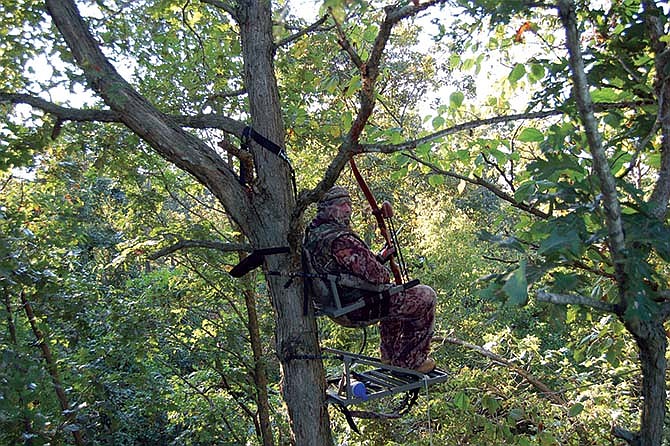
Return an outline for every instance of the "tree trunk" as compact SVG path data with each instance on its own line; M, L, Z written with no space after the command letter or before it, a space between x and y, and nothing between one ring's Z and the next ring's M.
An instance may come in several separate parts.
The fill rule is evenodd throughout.
M665 379L667 367L666 355L667 340L662 321L652 320L650 321L637 321L637 324L627 323L628 328L635 336L639 351L642 375L642 395L643 401L640 431L634 443L640 446L660 446L663 440L664 426L664 417L666 401L666 383Z
M286 278L268 276L268 284L276 319L276 350L280 361L282 374L281 389L283 398L287 406L292 434L292 443L299 446L328 446L332 444L329 419L325 397L325 375L319 355L316 321L312 311L307 315L303 315L302 303L303 299L300 281L294 281L291 287L285 289ZM266 261L266 271L285 271L291 266L290 255L270 256Z
M301 446L328 446L332 444L325 394L325 375L320 359L305 359L305 357L318 358L319 349L316 323L313 313L304 316L302 305L303 297L300 281L294 281L291 287L285 288L286 279L267 275L269 288L276 317L276 347L282 370L282 393L288 409L294 444ZM284 145L284 129L273 60L275 49L272 33L271 4L269 0L240 0L237 6L237 17L240 28L246 86L248 94L253 128L264 136L280 146ZM254 211L258 217L245 232L255 248L286 246L289 238L291 211L294 207L296 197L292 195L290 171L284 160L265 149L256 147L252 150L256 172L256 180L252 186L254 197ZM276 255L266 258L265 271L285 271L299 268L296 255Z
M642 396L643 402L640 431L637 435L627 432L621 436L631 444L643 446L661 446L665 413L666 390L665 375L667 366L665 356L667 344L661 315L652 315L650 320L641 320L638 316L626 314L628 309L633 309L637 303L633 283L634 279L628 272L626 265L632 261L627 255L625 234L621 215L621 207L616 187L616 182L603 147L594 110L581 51L574 0L558 0L559 14L566 32L566 41L574 86L573 90L592 156L594 173L597 174L603 197L608 235L608 245L615 271L615 277L620 297L618 314L636 341L639 349L642 373ZM657 208L659 215L664 215L665 203L660 203L668 199L666 193L655 189L653 199L660 201ZM661 178L668 173L661 171Z
M228 214L240 227L255 248L286 246L288 240L298 240L297 234L290 234L290 221L296 198L292 193L290 169L285 160L255 144L251 147L256 179L251 185L241 186L236 175L222 158L208 144L182 129L176 122L157 109L120 76L101 50L82 19L74 0L45 0L47 9L92 88L132 131L147 142L158 153L179 168L191 174L219 199ZM276 343L282 367L282 392L288 407L294 442L300 446L319 446L332 444L325 395L325 377L321 361L300 359L301 355L319 355L316 324L313 314L303 315L301 286L297 280L291 288L284 288L285 280L271 276L267 281L276 315ZM270 0L240 0L234 3L234 11L240 30L244 63L245 84L250 106L251 125L258 132L280 146L284 144L284 129L273 62L275 48L272 35L271 4ZM277 256L266 259L265 270L285 271L299 267L298 254ZM240 136L243 127L240 123L227 120L228 132Z

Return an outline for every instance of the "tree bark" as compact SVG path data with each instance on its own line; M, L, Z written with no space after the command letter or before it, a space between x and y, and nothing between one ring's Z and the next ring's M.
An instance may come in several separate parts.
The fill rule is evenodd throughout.
M651 40L652 50L654 52L655 78L654 86L655 90L655 95L658 101L658 120L660 124L661 134L661 161L657 181L649 201L654 205L654 215L662 220L667 215L668 205L670 198L670 76L668 76L668 70L670 66L670 47L662 38L666 33L664 26L666 20L663 16L663 12L653 0L642 0L646 26Z
M667 367L667 363L665 354L667 349L667 340L662 321L653 320L651 321L641 321L638 326L628 327L634 334L639 350L642 374L642 390L643 400L640 431L637 439L639 446L660 446L663 439L664 429L664 416L666 408L666 383L665 378Z
M302 288L297 280L288 288L284 287L285 280L275 276L268 276L268 283L276 318L276 344L282 372L282 393L288 409L293 439L295 445L316 446L326 446L332 443L325 393L325 374L320 360L307 360L303 358L317 356L319 351L316 322L313 313L303 314L302 303ZM237 17L240 28L246 86L248 92L253 128L278 145L284 146L284 129L273 60L275 47L272 35L271 4L269 0L242 0L237 3ZM260 218L248 226L246 233L255 247L285 246L290 238L295 239L295 233L290 237L290 211L295 205L295 198L292 194L290 172L284 160L267 150L256 146L253 151L257 180L253 185L255 211ZM265 271L285 271L290 268L298 269L297 255L279 255L266 258Z

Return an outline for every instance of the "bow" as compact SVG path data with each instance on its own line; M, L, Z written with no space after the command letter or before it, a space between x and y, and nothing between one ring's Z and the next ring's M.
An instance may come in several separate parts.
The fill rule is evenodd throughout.
M392 214L392 210L391 206L387 201L382 204L383 211L378 205L372 193L357 167L352 155L349 160L350 166L359 186L370 205L377 222L378 227L389 248L394 248L393 239L384 219L384 212L387 216ZM394 253L389 258L389 265L394 277L396 284L403 284L403 279L400 268L394 260Z

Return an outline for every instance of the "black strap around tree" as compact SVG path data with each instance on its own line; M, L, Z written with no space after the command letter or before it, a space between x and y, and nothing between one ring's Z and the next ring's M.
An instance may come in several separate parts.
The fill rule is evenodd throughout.
M247 126L243 129L242 136L242 147L248 150L248 142L253 139L257 143L267 150L268 150L284 160L287 164L290 170L294 195L297 199L297 187L296 183L295 172L285 150L280 146L256 131L251 126ZM246 185L246 173L241 168L240 175L240 182Z
M252 139L260 145L266 149L288 161L288 158L284 150L278 145L254 130L251 126L246 126L243 130L242 135L245 141Z

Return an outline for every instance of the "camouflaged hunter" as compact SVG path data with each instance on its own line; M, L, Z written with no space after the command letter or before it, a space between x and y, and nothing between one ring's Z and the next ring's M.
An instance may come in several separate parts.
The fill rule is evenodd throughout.
M348 191L344 188L336 186L329 190L318 204L316 216L307 228L303 248L308 271L316 277L309 281L310 292L317 307L333 306L334 291L331 283L323 277L330 275L338 277L336 293L343 307L363 298L368 298L364 307L334 318L335 322L347 327L364 326L380 322L381 351L382 361L397 366L427 372L435 368L435 362L428 356L434 325L436 295L433 289L424 285L419 285L395 294L383 293L384 297L379 299L380 293L393 287L390 281L390 274L380 260L350 227L351 201Z

